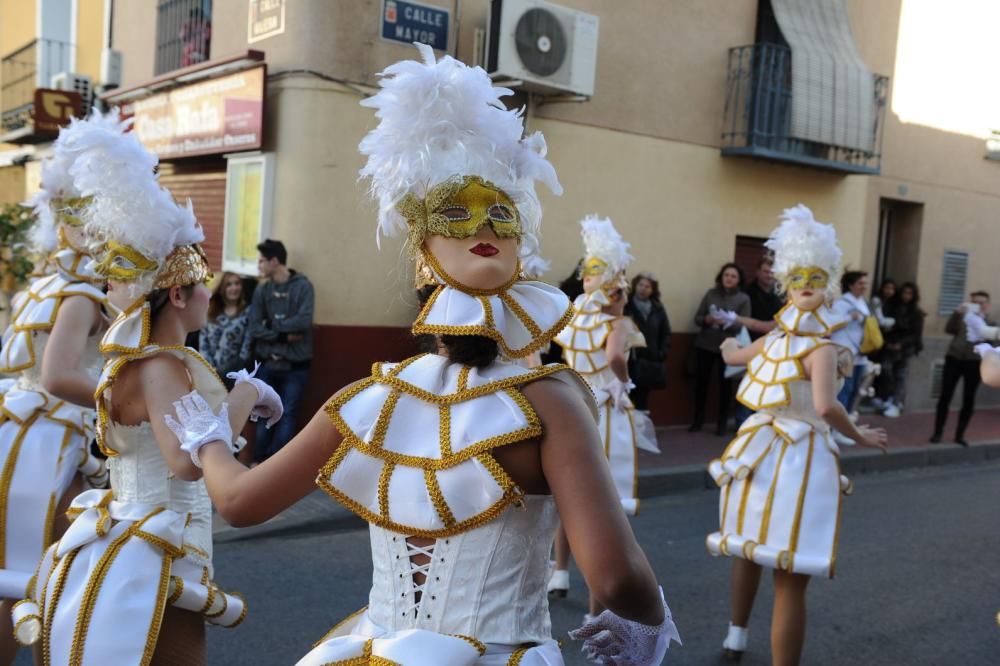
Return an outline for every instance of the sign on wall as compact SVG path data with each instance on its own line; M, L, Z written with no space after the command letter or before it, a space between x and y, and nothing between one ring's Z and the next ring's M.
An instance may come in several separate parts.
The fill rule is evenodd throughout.
M34 132L39 135L57 135L61 127L68 125L71 118L82 115L82 98L79 92L54 89L37 88L34 93L34 103L33 107L34 119Z
M449 23L450 13L447 9L401 0L383 0L381 37L387 40L411 44L415 42L426 44L437 50L448 50Z
M248 23L248 43L254 43L285 32L285 0L249 0Z
M262 145L265 66L255 68L182 87L135 101L131 108L135 121L135 132L146 147L154 151L162 159L259 149Z

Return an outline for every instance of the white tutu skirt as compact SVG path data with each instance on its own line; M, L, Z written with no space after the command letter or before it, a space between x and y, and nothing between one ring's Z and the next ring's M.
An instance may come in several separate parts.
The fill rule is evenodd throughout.
M505 666L509 664L524 666L560 666L564 664L558 642L551 640L538 644L515 646L483 643L473 637L443 634L421 629L389 631L372 622L363 609L337 625L298 662L295 666L320 666L343 663L397 663L409 666Z
M608 392L602 389L594 389L598 404L599 427L612 478L623 508L628 515L636 515L639 510L638 487L638 447L659 454L654 427L650 418L642 412L635 409L629 401L623 409L616 409Z
M720 488L720 530L707 536L707 547L712 554L739 557L766 567L799 574L833 576L836 565L841 495L850 493L850 485L839 469L839 451L826 428L818 428L807 421L778 417L762 412L749 417L721 458L711 462L708 470Z
M45 550L52 541L56 509L79 468L92 461L99 470L102 465L88 454L91 431L85 425L86 417L91 411L63 403L49 404L55 400L39 392L14 389L3 395L0 410L0 598L20 599L26 594L26 586Z
M211 580L211 566L184 548L185 515L151 505L113 501L110 490L88 490L75 499L69 513L76 518L61 539L47 550L33 582L30 597L13 608L17 639L25 645L40 641L47 663L98 666L147 663L155 648L166 604L203 614L207 621L224 626L235 626L243 620L246 610L242 597L223 593Z

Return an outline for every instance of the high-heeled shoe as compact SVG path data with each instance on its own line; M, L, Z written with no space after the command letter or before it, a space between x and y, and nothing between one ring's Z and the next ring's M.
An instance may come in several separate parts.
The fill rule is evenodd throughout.
M726 658L731 661L740 661L744 652L745 652L748 640L748 628L736 626L730 622L727 636L723 643L723 651Z
M551 574L548 582L547 589L548 594L553 595L559 598L566 598L570 584L569 571L565 570L554 569Z

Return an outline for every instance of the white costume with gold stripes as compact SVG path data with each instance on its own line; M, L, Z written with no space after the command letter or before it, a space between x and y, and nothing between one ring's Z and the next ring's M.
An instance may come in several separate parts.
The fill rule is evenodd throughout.
M568 325L555 337L555 342L563 348L567 364L585 378L594 392L600 416L600 430L612 477L625 511L630 515L638 514L639 501L637 496L638 458L637 448L659 453L654 427L649 417L635 408L626 396L623 408L615 409L612 397L607 388L616 378L607 361L606 344L614 322L620 319L628 331L626 351L634 347L645 347L645 340L631 318L612 315L601 311L609 302L603 290L599 289L590 294L581 294L574 303L575 315Z
M370 655L409 665L452 664L507 664L562 664L558 644L552 639L546 591L548 553L558 521L552 496L525 496L492 454L499 447L540 437L543 427L520 388L545 376L564 381L589 396L589 390L576 374L560 364L530 370L502 360L480 369L449 362L447 358L429 353L397 364L375 364L372 375L333 397L325 409L344 440L320 474L318 484L338 501L370 523L374 573L368 608L334 628L299 664L305 666L334 663ZM434 539L428 547L415 547L407 537ZM413 557L430 556L430 562L420 566Z
M149 343L150 306L143 300L140 306L119 316L105 336L101 348L109 355L98 386L98 442L108 456L112 490L88 490L73 501L69 514L74 520L64 536L48 550L40 566L28 599L15 607L15 621L21 620L25 643L40 638L47 663L93 665L148 663L156 644L166 604L204 614L209 623L235 627L247 612L242 597L223 593L212 580L211 504L203 480L188 482L174 477L162 456L149 422L131 426L114 423L107 416L116 377L129 362L167 352L184 362L195 388L215 410L226 396L225 386L205 360L194 351L183 347L162 348Z
M92 282L96 277L88 268L90 258L69 249L54 254L50 266L58 271L35 280L14 298L12 322L4 334L0 362L0 372L17 374L17 379L7 381L0 391L0 598L22 599L29 580L52 537L56 508L78 469L90 475L102 475L104 466L88 452L93 435L94 411L61 400L47 393L42 386L41 364L46 344L62 304L69 297L83 297L103 305L105 296ZM98 336L89 339L80 362L80 370L97 380L103 360L98 349Z
M780 326L766 336L762 352L752 359L736 396L745 406L758 411L746 420L721 457L711 462L708 470L721 489L720 510L720 530L708 536L707 545L711 554L741 557L767 567L799 574L833 576L836 562L841 493L850 493L850 484L840 473L838 448L832 438L829 426L818 416L813 405L812 388L801 361L816 348L831 344L828 335L842 325L826 305L806 313L789 304L776 317Z

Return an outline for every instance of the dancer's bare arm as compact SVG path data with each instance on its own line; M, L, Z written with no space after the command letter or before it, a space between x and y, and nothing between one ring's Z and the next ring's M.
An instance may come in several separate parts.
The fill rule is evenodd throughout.
M659 625L663 620L663 609L654 574L629 525L612 482L596 425L579 391L557 380L540 380L525 387L523 391L541 420L545 432L541 447L541 461L544 475L554 497L571 549L591 591L600 602L619 616L650 625Z
M628 372L626 347L628 335L627 323L622 319L616 319L612 324L612 329L608 336L606 347L606 355L609 366L617 378L623 382L628 382Z
M806 373L811 379L814 406L817 414L835 429L863 446L875 448L885 451L887 447L887 432L881 428L858 427L851 421L846 410L837 399L837 353L834 345L823 345L805 357L803 363Z
M980 372L983 382L989 386L996 387L1000 387L1000 354L992 352L985 355L981 363Z
M73 296L65 299L61 304L41 361L41 379L43 387L54 396L81 406L93 408L96 380L79 368L88 343L88 337L96 333L101 325L100 307L92 300L83 296Z
M300 432L276 454L252 469L248 469L233 457L227 448L217 443L206 445L200 452L207 488L215 506L224 519L233 526L242 527L258 524L274 516L303 498L316 488L317 472L335 452L342 438L323 409L317 412L304 429Z
M174 403L192 390L192 383L186 367L180 359L166 352L153 357L137 362L141 391L135 398L119 394L115 400L124 403L137 399L145 402L146 418L150 422L159 448L171 471L179 478L189 481L200 479L203 471L194 465L189 454L180 449L180 444L173 432L166 426L165 415L174 413ZM246 423L257 396L256 388L242 383L232 391L227 399L229 406L229 419L233 432L239 433ZM129 406L119 404L120 410Z

